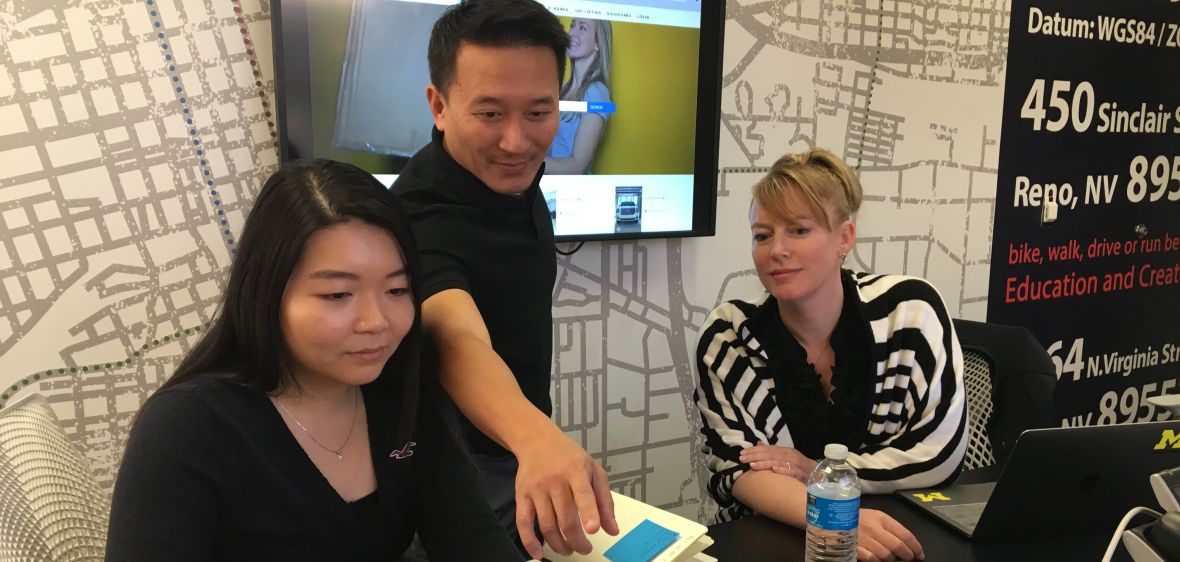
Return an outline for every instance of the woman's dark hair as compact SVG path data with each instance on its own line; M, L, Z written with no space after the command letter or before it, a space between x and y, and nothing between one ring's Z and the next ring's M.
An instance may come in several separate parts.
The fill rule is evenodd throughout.
M267 393L298 386L292 371L292 356L283 336L280 319L282 298L290 276L303 255L307 241L316 231L351 221L359 221L386 230L401 249L412 292L419 287L420 271L416 247L395 197L375 177L353 165L329 160L287 162L268 178L255 201L241 233L219 311L207 333L187 355L161 388L166 388L197 377L214 377ZM413 325L377 379L400 387L404 400L417 400L422 339L419 303L415 297Z
M428 63L431 81L444 95L453 81L459 48L463 42L481 46L502 48L546 46L554 52L556 63L555 82L560 85L565 73L566 55L569 45L569 36L557 17L535 0L464 0L447 9L434 25L428 44Z

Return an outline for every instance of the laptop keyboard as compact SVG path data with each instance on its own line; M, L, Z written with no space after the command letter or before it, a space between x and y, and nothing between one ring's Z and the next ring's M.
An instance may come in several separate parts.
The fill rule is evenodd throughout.
M967 529L973 533L987 502L980 502L978 503L972 503L956 505L946 505L932 507L935 511Z

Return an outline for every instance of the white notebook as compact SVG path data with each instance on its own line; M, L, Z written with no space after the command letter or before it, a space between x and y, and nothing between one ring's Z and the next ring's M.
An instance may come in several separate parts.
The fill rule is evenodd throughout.
M707 527L699 523L620 494L612 492L615 508L615 515L621 532L616 536L611 536L603 531L589 536L593 549L589 555L582 555L575 552L567 557L556 553L546 546L546 558L552 562L577 562L606 561L604 553L629 532L646 519L679 535L675 541L653 559L653 562L716 562L716 559L703 553L704 549L714 542L707 534Z

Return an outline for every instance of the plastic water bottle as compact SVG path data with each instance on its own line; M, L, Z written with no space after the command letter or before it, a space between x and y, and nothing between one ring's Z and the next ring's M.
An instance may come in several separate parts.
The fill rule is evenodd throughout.
M807 491L806 528L806 548L805 561L810 562L856 562L857 535L861 490L856 472L845 460L848 453L847 446L840 444L827 444L824 450L825 459L819 463L809 477Z

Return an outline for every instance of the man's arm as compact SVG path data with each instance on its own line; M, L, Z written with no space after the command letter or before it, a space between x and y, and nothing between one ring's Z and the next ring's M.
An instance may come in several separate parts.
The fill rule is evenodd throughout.
M566 554L573 550L589 553L591 546L583 530L593 533L602 528L612 535L618 532L605 471L576 443L567 436L525 397L512 373L492 347L489 333L475 302L465 290L449 289L428 297L422 307L424 329L434 339L439 357L441 383L455 404L477 428L514 454L519 464L516 481L517 527L524 547L535 558L543 558L543 549L533 530L533 520L537 520L543 535L555 551Z

